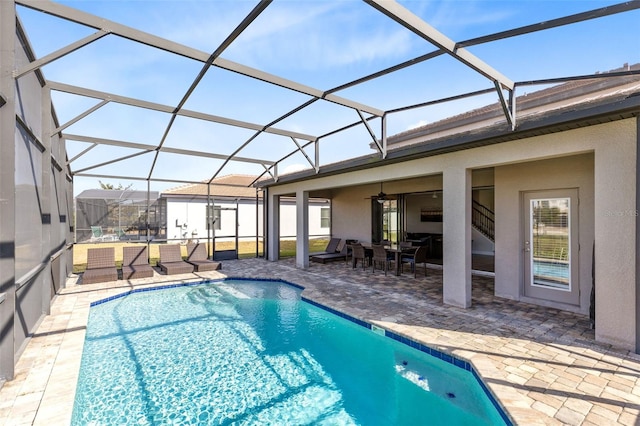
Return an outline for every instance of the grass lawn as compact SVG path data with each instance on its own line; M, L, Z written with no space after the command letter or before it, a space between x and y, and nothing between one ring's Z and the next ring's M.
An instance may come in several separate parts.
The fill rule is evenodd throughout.
M87 250L91 248L110 247L115 247L115 258L117 267L121 267L122 263L122 247L127 246L131 246L142 243L137 243L116 241L117 242L111 242L77 244L73 245L73 273L83 272L86 268L87 256ZM238 255L241 258L255 257L256 253L256 241L251 241L243 242L239 242ZM280 242L280 257L290 257L295 256L296 250L296 242L292 240L284 240ZM329 238L310 239L309 246L309 252L318 252L324 250L328 242ZM148 245L149 249L150 264L155 266L159 259L159 243L153 243ZM234 247L234 242L216 242L216 250L232 250ZM187 257L186 246L181 246L181 252L183 257ZM261 243L258 250L263 254L263 248Z

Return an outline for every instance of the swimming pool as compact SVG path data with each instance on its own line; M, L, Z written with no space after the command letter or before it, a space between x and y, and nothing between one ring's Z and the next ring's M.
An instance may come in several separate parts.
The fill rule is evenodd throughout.
M238 424L340 424L385 425L450 424L491 425L508 423L506 416L497 409L468 363L428 349L392 333L372 332L366 323L334 313L300 297L300 289L281 281L227 280L193 285L177 285L157 291L142 291L96 303L91 308L72 418L73 425ZM411 343L422 351L403 343Z
M560 262L546 261L535 259L533 261L533 272L535 276L545 277L550 279L554 279L560 281L568 281L569 277L569 262Z

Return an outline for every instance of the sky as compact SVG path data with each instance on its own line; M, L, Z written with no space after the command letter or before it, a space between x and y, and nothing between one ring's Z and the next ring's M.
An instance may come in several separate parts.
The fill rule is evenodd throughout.
M353 0L276 0L221 54L223 58L324 91L435 50L433 45L391 20L364 2ZM640 10L471 47L467 50L515 82L604 72L640 62ZM43 74L48 80L176 107L202 68L202 63L110 35L42 67ZM169 0L72 0L59 3L211 54L256 5L257 1ZM462 0L454 1L400 1L401 5L456 42L620 3L613 1L585 0ZM152 169L153 179L198 181L234 173L262 174L264 166L230 160L223 168L223 160L160 153L154 165L154 151L100 167L94 166L136 153L140 150L101 145L85 152L90 143L66 141L72 171L113 176L118 178L74 178L75 193L100 186L98 181L147 190L145 180L126 180L121 176L147 177ZM493 83L450 56L444 55L368 82L335 93L340 96L384 111L492 87ZM182 108L265 126L309 100L309 96L211 66ZM229 155L249 141L236 155L275 162L298 148L291 138L263 133L253 139L255 131L179 116L170 128L163 146ZM63 131L68 134L125 141L157 146L168 128L171 115L110 102ZM50 53L95 32L96 30L18 5L17 10L37 59ZM318 137L360 120L356 111L329 102L319 101L277 123L275 127ZM497 101L496 93L386 116L388 136ZM372 153L372 137L363 125L319 140L321 165ZM98 100L54 91L51 96L61 125L99 103ZM278 165L279 173L311 167L305 156L298 152ZM173 182L151 182L150 190L161 190L182 184ZM381 119L370 121L377 138L381 136ZM313 161L314 148L305 151Z

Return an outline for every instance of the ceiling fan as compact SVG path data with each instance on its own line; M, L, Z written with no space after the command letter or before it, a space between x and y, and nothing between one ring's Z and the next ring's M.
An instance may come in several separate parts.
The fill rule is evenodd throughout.
M387 195L387 194L383 192L383 184L381 181L380 186L380 191L377 195L365 198L368 199L373 199L377 201L378 203L382 204L386 201L390 199Z
M387 196L383 191L383 184L381 181L380 186L380 191L377 196L376 199L380 204L385 203L383 202L387 200Z

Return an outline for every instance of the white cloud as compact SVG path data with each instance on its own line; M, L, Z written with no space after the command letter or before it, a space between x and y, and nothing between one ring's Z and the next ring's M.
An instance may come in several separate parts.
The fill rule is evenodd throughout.
M306 166L302 164L292 164L288 166L282 171L282 174L285 174L294 173L305 169L309 166Z
M418 128L428 124L429 122L426 120L421 120L416 123L409 125L407 129L405 130L410 130Z

